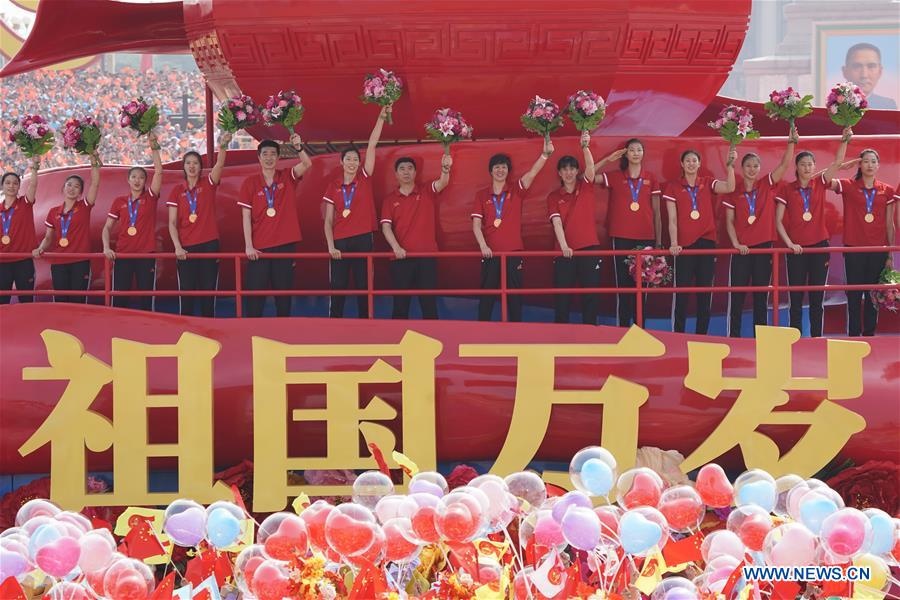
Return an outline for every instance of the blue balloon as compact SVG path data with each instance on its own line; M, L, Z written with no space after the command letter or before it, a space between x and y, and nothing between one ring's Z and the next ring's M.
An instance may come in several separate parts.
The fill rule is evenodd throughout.
M876 555L880 555L890 552L893 547L894 541L894 525L892 520L886 513L881 512L868 515L870 523L872 527L872 543L869 552Z
M613 474L611 469L605 462L598 458L590 458L582 465L581 474L581 479L584 486L590 493L599 496L607 496L613 484Z
M239 539L241 532L241 524L239 520L227 510L220 508L216 508L207 516L207 538L211 545L216 548L224 548L232 545Z
M838 510L837 505L831 500L822 496L818 496L807 500L801 500L800 505L800 512L801 522L811 531L816 535L820 533L823 521L830 515Z
M628 512L622 516L619 525L619 537L624 550L630 554L641 554L657 545L662 537L662 528L656 523L649 520L640 513Z
M745 505L749 504L759 506L767 512L771 512L775 508L777 498L776 489L772 482L765 480L752 481L742 485L738 491L738 505Z

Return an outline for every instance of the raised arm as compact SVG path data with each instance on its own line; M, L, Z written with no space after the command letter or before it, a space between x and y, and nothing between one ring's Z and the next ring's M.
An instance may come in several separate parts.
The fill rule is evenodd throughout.
M95 152L91 157L91 182L85 199L88 204L92 206L95 204L100 184L102 163L97 152Z
M792 125L788 138L788 142L785 151L779 164L772 172L772 182L777 183L781 180L788 169L792 160L796 144L798 143L799 139L798 133L795 125Z
M716 180L714 184L713 192L717 194L727 194L733 192L735 188L735 182L734 163L737 157L737 152L733 146L729 151L726 162L726 181Z
M851 127L847 126L844 130L838 150L834 160L831 164L825 171L822 176L827 183L838 173L845 159L846 151L853 134Z
M450 176L450 172L452 168L453 160L449 154L443 154L441 161L441 174L439 178L433 182L434 190L437 193L441 192L449 184Z
M40 165L40 156L36 156L32 158L30 167L31 175L28 186L25 191L25 197L27 202L34 203L36 199L36 192L38 180L38 173Z
M148 136L149 139L154 170L149 189L152 195L158 196L161 189L163 177L163 170L162 163L157 135L151 131Z
M584 162L585 166L584 175L585 180L591 183L594 182L596 172L593 157L590 148L590 133L587 131L583 131L581 138L581 146L583 150Z
M378 118L369 138L365 156L364 168L366 173L371 176L374 172L376 153L376 148L381 136L384 124L387 119L388 114L392 113L392 107L388 106L382 108L378 116Z
M523 189L528 189L537 175L546 164L549 157L553 154L554 150L553 142L549 138L549 137L544 139L544 144L541 156L537 159L529 171L524 174L520 179Z
M615 151L609 155L605 157L598 162L594 164L595 173L599 173L610 164L618 161L627 152L627 148L623 148Z
M221 180L221 178L226 162L227 151L233 135L229 132L223 132L220 137L219 142L219 151L216 158L216 161L209 175L211 182L216 186Z
M298 158L298 162L292 169L293 176L296 180L302 178L306 171L313 165L310 157L302 147L302 140L298 134L294 133L291 137L290 141L295 150L299 151Z

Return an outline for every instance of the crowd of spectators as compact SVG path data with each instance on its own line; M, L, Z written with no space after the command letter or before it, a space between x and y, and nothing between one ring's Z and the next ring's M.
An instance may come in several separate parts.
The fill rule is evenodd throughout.
M106 164L142 164L149 161L145 143L136 143L136 132L119 126L118 117L120 106L141 95L160 108L160 124L158 129L163 162L177 160L188 150L206 151L205 126L202 119L205 109L204 84L201 73L164 68L158 71L150 70L142 72L132 68L124 68L116 72L105 72L97 66L75 71L40 70L17 75L4 79L0 107L3 123L3 138L0 145L4 170L23 171L27 160L8 139L7 129L11 121L24 114L38 114L48 119L54 130L59 130L69 117L92 116L102 124L103 139L99 147L102 161ZM69 166L88 162L86 158L64 149L58 136L58 144L42 159L42 168ZM183 98L186 93L188 113L195 118L182 129ZM243 145L239 139L233 145L238 147Z

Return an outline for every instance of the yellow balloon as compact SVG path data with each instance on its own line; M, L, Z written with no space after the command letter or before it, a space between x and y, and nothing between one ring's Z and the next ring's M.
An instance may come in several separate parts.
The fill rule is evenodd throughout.
M870 579L867 581L862 580L857 583L860 587L864 586L876 590L882 590L886 587L888 580L889 569L885 561L881 558L875 555L869 554L863 554L853 559L853 565L859 567L868 567L870 570Z

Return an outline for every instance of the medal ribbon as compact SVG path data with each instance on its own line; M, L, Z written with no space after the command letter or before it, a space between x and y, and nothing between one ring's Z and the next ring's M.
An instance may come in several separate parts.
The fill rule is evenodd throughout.
M352 203L357 189L357 185L355 182L348 186L345 184L341 186L341 188L344 204L344 208L347 210L351 210ZM349 189L349 195L348 192L348 187Z
M267 208L271 209L274 208L275 199L275 195L277 188L277 183L273 181L272 185L268 186L264 185L263 189L266 199L267 204Z
M2 235L8 236L11 227L12 219L15 209L15 204L6 211L0 211L0 223L2 223Z
M191 214L196 214L197 210L197 205L199 197L199 190L192 191L192 190L185 189L185 195L188 202Z
M636 179L637 183L636 187L633 183L633 179L627 176L626 180L628 183L630 189L632 201L635 203L639 203L639 196L642 186L644 180L640 177Z
M755 216L756 208L756 202L758 195L758 189L753 189L752 193L744 192L743 194L747 201L749 209L749 213L751 216Z
M127 206L129 214L129 218L130 226L133 227L135 226L138 214L138 202L134 201L130 196L128 199Z
M798 188L802 199L804 212L810 212L811 188L804 188L800 187L802 188Z
M874 201L876 194L876 188L869 189L863 188L863 192L865 197L866 207L866 212L870 214L873 212Z
M74 209L67 214L60 212L60 224L61 238L67 238L72 219L74 215Z
M492 194L492 202L494 206L495 210L495 215L497 219L501 219L502 215L503 207L508 196L508 192L503 192L500 196L498 202L498 197L496 194Z
M689 194L691 199L691 205L692 211L698 211L698 200L699 186L687 186L686 184L685 189Z

